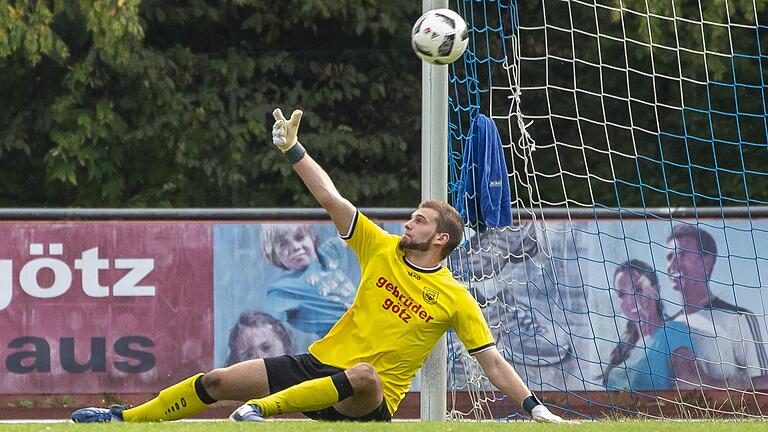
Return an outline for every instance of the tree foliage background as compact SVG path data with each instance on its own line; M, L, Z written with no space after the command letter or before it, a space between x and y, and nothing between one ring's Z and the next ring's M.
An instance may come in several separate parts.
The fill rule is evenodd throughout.
M595 2L542 1L517 3L519 10L513 11L520 19L521 50L527 58L520 67L523 90L522 110L534 124L529 130L537 145L529 160L515 159L516 178L525 178L518 197L527 198L526 184L535 184L532 200L546 206L572 205L611 208L759 206L768 205L768 138L766 77L768 52L768 15L765 2L705 0L602 0Z
M360 206L415 206L420 196L421 61L410 51L410 27L422 11L420 0L199 0L177 1L151 0L0 0L0 205L66 207L232 207L317 206L269 142L273 107L305 110L301 138L348 198ZM554 122L551 131L540 121L533 130L542 145L535 155L539 198L544 202L562 205L567 201L613 206L651 206L739 205L768 202L768 154L765 149L763 66L752 67L748 76L738 68L739 79L755 85L737 87L738 99L727 92L734 68L728 56L708 56L708 85L683 89L687 101L704 109L734 112L733 101L740 103L739 125L732 126L734 116L706 116L686 110L685 127L703 137L710 128L715 140L650 139L637 145L644 158L616 158L606 164L606 152L585 153L579 144L582 132L575 122ZM615 12L599 18L602 31L622 30L647 46L651 36L667 45L729 52L731 40L757 46L734 48L764 59L767 34L731 36L724 31L701 34L697 26L670 28L664 20L636 21ZM571 89L576 79L583 88L626 88L626 76L573 68L560 60L573 55L571 33L523 34L525 50L551 54L546 74L539 64L526 79L529 84L545 79ZM568 2L555 2L545 12L540 2L518 2L521 23L534 27L544 12L550 20L594 32L595 16L591 7L570 8ZM550 107L546 98L525 94L525 114L568 112L568 116L603 121L603 106L582 101L577 115L567 97ZM713 22L723 21L723 3L695 0L650 3L659 16L672 16L672 2L681 16L702 16ZM763 11L754 12L754 2L731 2L727 19L749 27L766 20ZM647 80L632 87L633 96L644 98L659 94L662 102L681 93L664 80ZM650 75L649 50L627 49L627 64ZM501 15L517 12L509 7L497 18L480 3L466 0L452 3L506 23ZM600 62L595 41L577 39L579 55L594 63ZM604 63L623 62L625 51L603 42ZM633 141L618 135L610 137L612 146L631 154ZM593 148L607 148L605 132L586 133ZM661 118L665 130L680 131L680 115ZM680 56L681 70L701 68L693 56ZM677 70L677 57L667 63L656 48L657 66ZM637 125L656 117L638 109ZM622 4L642 11L646 3L633 0ZM624 111L608 107L607 113L616 117ZM620 181L590 182L590 177ZM753 145L734 145L746 140Z
M278 106L289 112L298 107L305 111L300 138L336 181L343 193L360 206L414 206L419 200L420 90L420 61L410 52L409 29L422 8L420 2L398 0L284 1L239 0L229 1L102 0L0 1L0 101L0 204L6 206L103 207L224 207L317 206L298 179L270 144L271 111Z

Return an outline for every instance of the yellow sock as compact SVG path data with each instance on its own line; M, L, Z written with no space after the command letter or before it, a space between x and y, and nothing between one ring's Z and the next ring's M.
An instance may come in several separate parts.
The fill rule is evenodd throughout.
M195 389L195 381L204 374L200 373L176 384L161 391L155 398L136 407L123 411L123 418L127 422L166 421L178 420L196 414L209 406L201 400Z
M273 415L297 412L302 412L319 410L331 406L339 401L339 394L333 382L331 377L324 377L303 382L299 384L263 398L250 400L246 403L258 405L263 415L268 417Z

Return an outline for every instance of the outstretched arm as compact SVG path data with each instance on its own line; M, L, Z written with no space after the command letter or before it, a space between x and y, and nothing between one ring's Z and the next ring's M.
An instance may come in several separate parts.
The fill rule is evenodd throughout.
M356 211L355 207L339 193L329 176L310 155L305 155L302 159L293 165L294 169L321 206L328 212L338 231L343 235L347 234L350 227Z
M497 349L493 348L475 354L475 358L477 359L491 383L508 396L518 402L524 409L535 421L553 423L567 423L569 422L550 412L531 392L514 369L501 355Z
M317 201L329 214L339 232L344 235L348 233L356 211L355 207L346 199L340 195L334 184L328 175L316 161L307 154L303 146L298 141L298 130L303 112L296 109L292 114L290 119L286 120L281 110L278 108L273 111L273 115L276 121L273 127L273 144L281 150Z

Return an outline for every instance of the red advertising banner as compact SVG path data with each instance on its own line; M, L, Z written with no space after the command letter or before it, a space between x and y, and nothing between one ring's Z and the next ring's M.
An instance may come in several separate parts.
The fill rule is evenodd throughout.
M212 225L208 223L154 222L88 222L54 223L16 222L0 223L0 339L2 350L0 394L55 393L154 392L196 372L209 370L213 364L213 288Z

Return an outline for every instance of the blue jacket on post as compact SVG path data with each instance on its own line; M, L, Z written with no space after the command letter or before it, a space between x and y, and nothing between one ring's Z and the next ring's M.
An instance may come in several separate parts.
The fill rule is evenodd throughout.
M500 136L494 121L481 113L472 123L468 142L463 150L461 176L454 206L460 213L465 223L482 231L487 228L498 228L511 225L512 219L509 179Z

